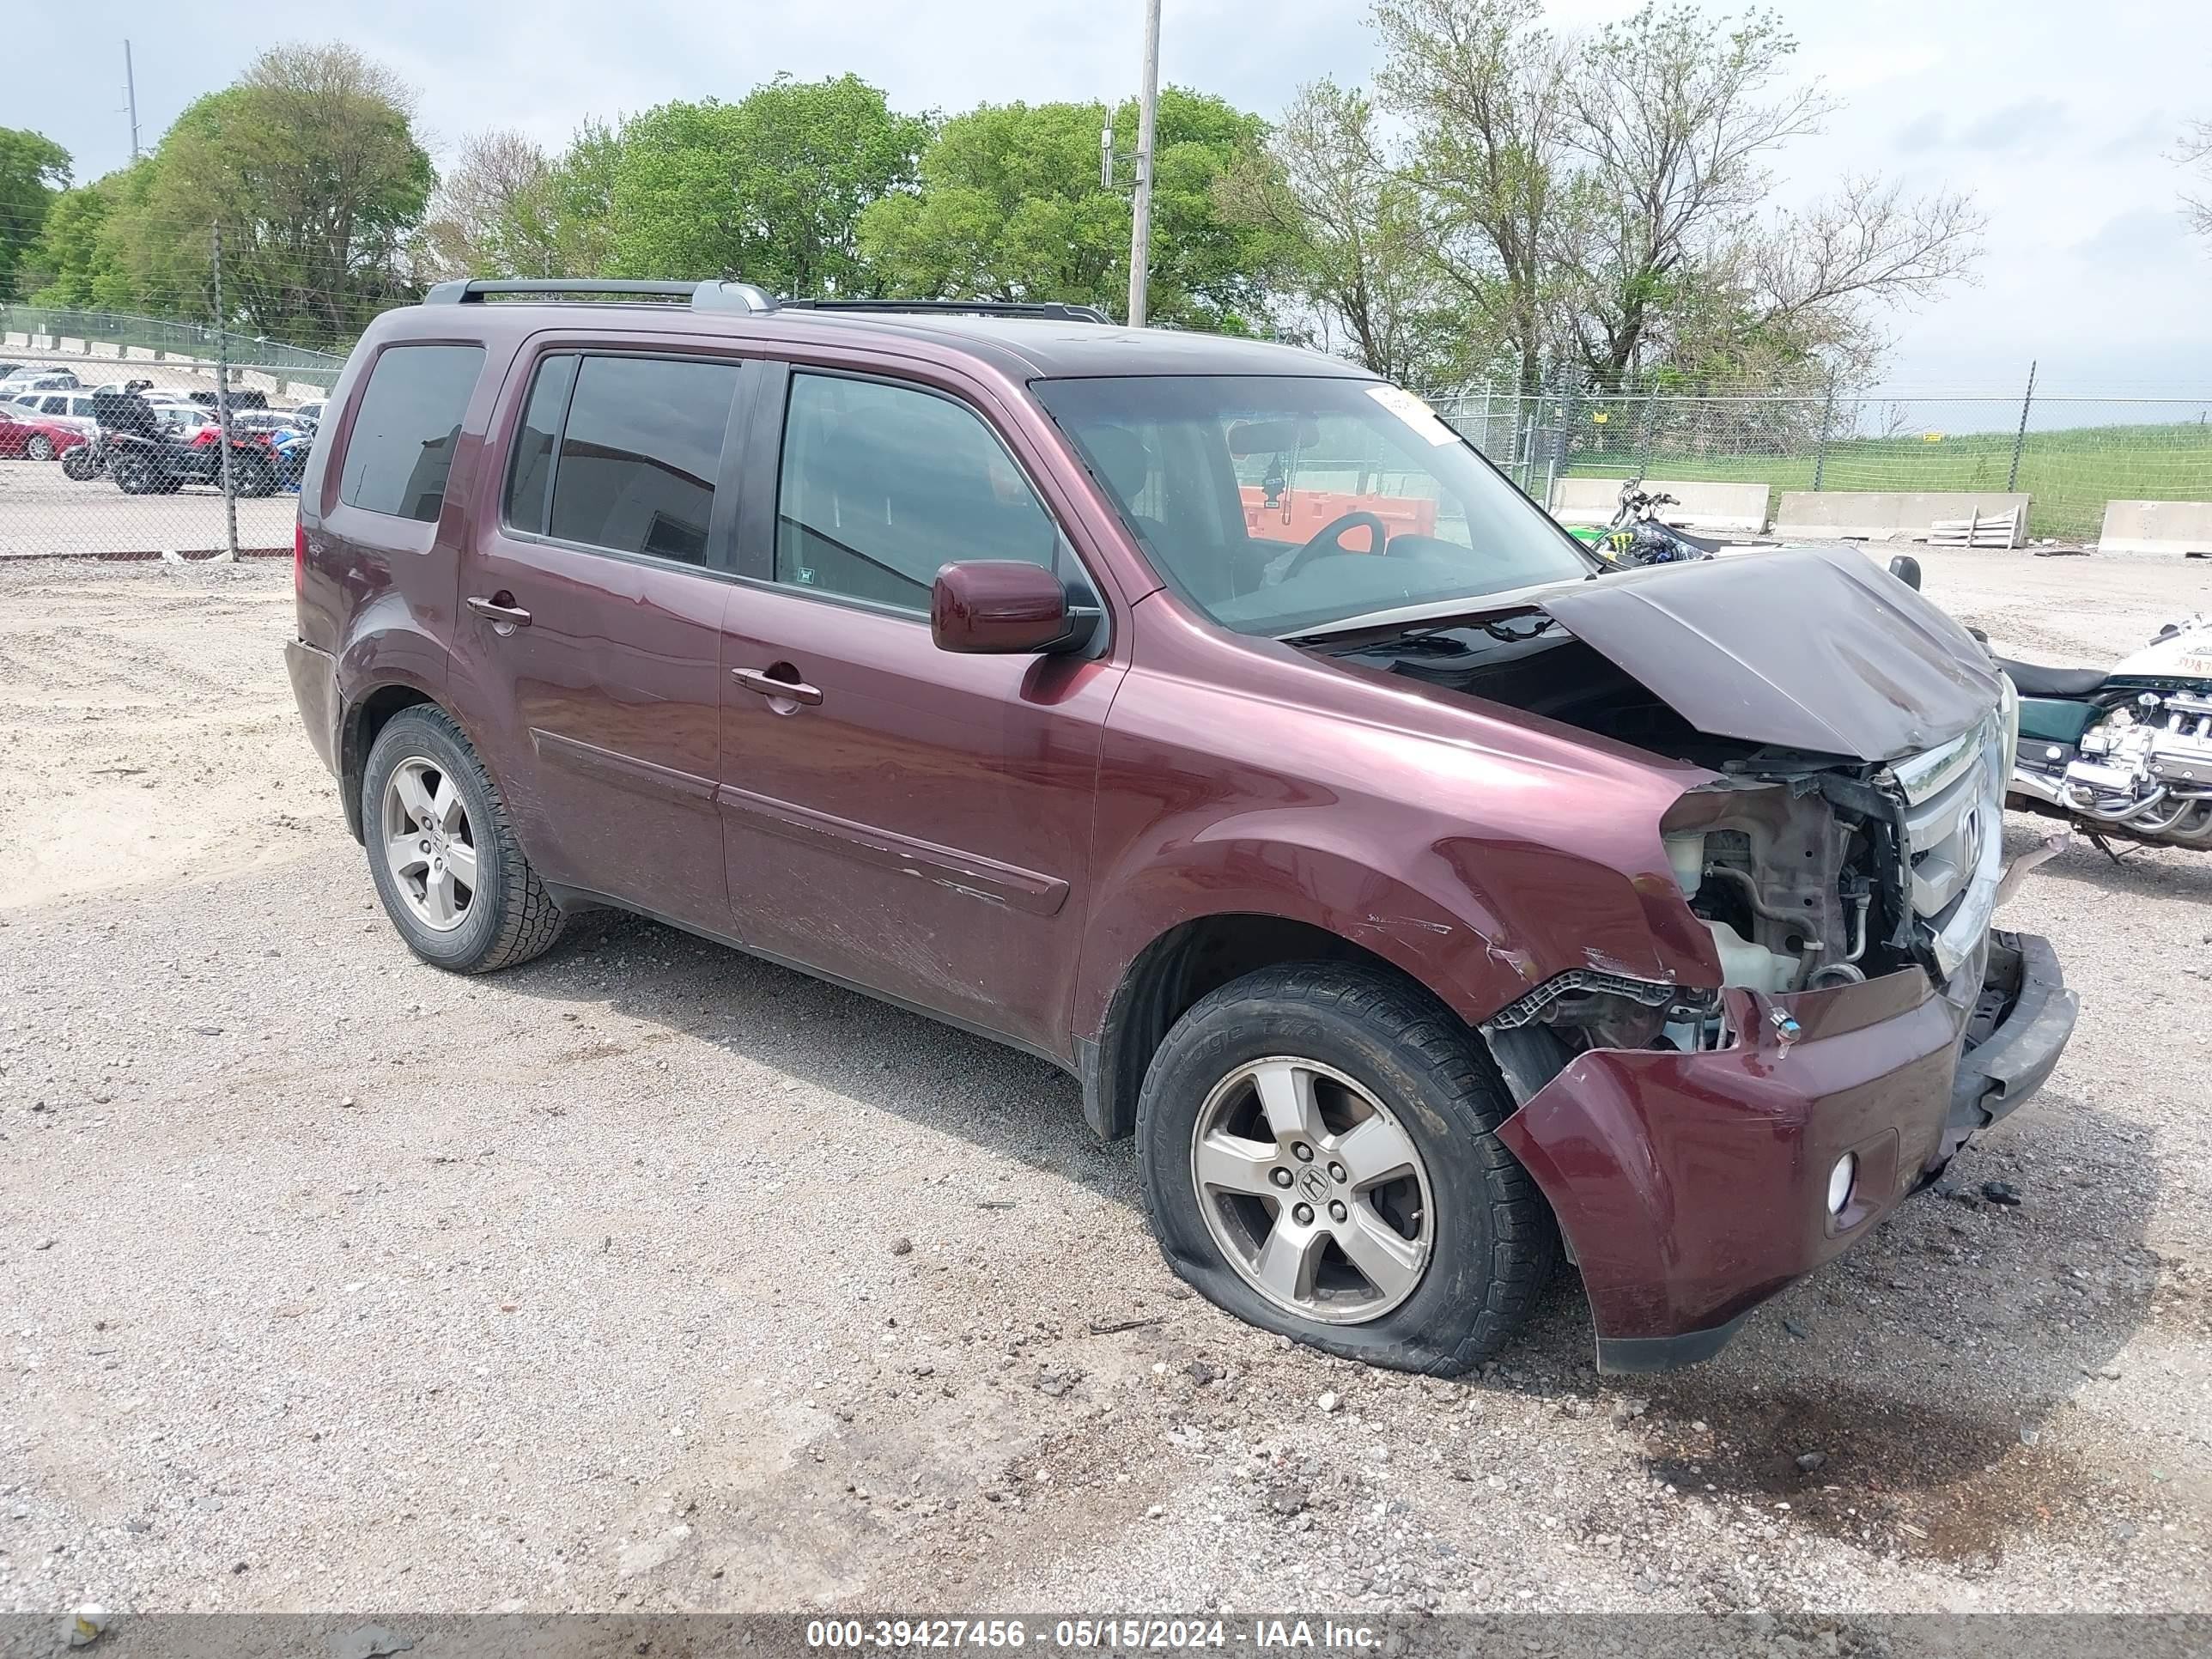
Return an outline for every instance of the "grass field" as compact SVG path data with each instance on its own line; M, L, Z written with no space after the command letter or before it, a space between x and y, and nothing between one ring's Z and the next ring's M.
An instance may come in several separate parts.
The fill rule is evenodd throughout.
M2186 423L2082 428L2027 434L2015 488L2031 494L2030 536L2087 541L2098 535L2106 501L2116 499L2212 500L2212 426L2194 421ZM1831 490L2002 492L2006 489L2014 442L2011 434L1965 434L1930 442L1919 437L1847 440L1829 444L1820 487ZM1812 489L1815 462L1813 455L1681 454L1654 453L1645 471L1650 477L1713 482L1766 482L1778 491ZM1598 457L1571 465L1569 472L1584 476L1620 476L1624 464L1620 457Z

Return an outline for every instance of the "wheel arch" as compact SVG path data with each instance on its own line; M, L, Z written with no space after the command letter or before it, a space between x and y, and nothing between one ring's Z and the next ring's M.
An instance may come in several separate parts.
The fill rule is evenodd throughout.
M1131 958L1112 989L1097 1036L1077 1038L1077 1057L1086 1121L1103 1139L1123 1139L1134 1133L1139 1096L1152 1057L1182 1013L1218 987L1267 967L1314 961L1358 963L1435 998L1437 991L1401 962L1321 923L1287 915L1253 910L1224 910L1188 916L1163 929Z
M378 734L391 720L407 708L428 703L458 720L457 717L426 689L410 682L395 680L376 686L348 702L341 722L339 778L343 806L348 828L357 842L366 842L362 795L367 758Z

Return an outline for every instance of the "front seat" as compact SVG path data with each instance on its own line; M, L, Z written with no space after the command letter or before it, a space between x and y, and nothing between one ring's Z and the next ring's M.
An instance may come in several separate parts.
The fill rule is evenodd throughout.
M2110 676L2103 669L2078 669L2055 667L1996 657L1993 660L2011 679L2022 697L2071 698L2085 696L2100 689Z

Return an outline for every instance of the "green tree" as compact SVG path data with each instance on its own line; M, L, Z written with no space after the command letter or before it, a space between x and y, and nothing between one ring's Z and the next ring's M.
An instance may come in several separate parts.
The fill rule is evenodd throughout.
M1376 131L1376 112L1368 96L1326 79L1298 89L1262 148L1244 153L1216 183L1215 199L1231 221L1264 228L1275 234L1273 280L1298 303L1283 331L1322 349L1342 350L1383 377L1405 384L1438 386L1464 376L1481 353L1440 273L1417 191L1393 170Z
M1117 315L1125 310L1132 209L1127 193L1101 183L1098 140L1110 112L1103 104L986 105L947 120L922 160L919 191L892 195L869 210L861 224L862 250L884 272L890 292L904 296L1061 301L1097 305ZM1170 87L1161 93L1157 118L1149 312L1160 323L1246 331L1264 317L1273 234L1265 225L1224 215L1215 198L1215 182L1264 140L1266 124L1218 98ZM1138 116L1133 100L1110 112L1117 155L1134 155Z
M51 206L69 185L70 159L68 152L52 140L34 131L0 127L0 299L15 293L19 270L39 238Z
M405 256L435 179L428 158L411 131L411 93L395 76L346 45L276 46L257 58L235 84L194 101L146 159L63 198L36 257L49 294L72 301L190 319L207 318L212 307L212 231L222 226L227 323L291 342L342 343L354 337L373 313L416 292Z
M672 101L628 121L611 142L587 130L570 159L568 184L580 209L604 190L609 234L604 263L612 276L673 277L732 276L789 295L866 295L880 292L880 280L858 247L858 226L871 204L908 186L932 129L929 118L891 111L882 92L850 74L812 83L777 77L735 103Z

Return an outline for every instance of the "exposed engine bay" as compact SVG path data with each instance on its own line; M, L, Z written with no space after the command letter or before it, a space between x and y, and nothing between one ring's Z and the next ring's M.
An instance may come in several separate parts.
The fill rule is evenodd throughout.
M1442 686L1703 767L1721 777L1684 795L1660 825L1667 856L1688 906L1711 934L1723 984L1774 995L1850 984L1918 964L1943 983L1979 948L1996 897L2003 778L2010 765L2002 716L1991 707L1961 736L1892 760L1817 752L1708 731L1544 611L1530 608L1333 642L1334 654L1361 665ZM1568 1054L1589 1047L1708 1048L1726 1044L1717 997L1580 969L1549 981L1490 1021L1491 1032L1545 1027Z

